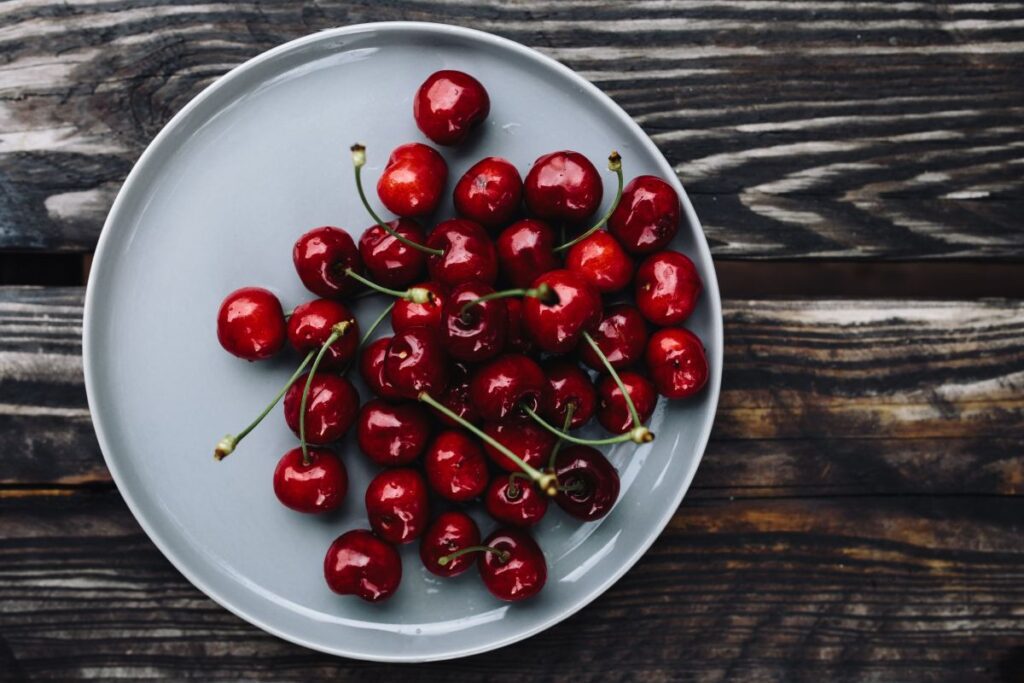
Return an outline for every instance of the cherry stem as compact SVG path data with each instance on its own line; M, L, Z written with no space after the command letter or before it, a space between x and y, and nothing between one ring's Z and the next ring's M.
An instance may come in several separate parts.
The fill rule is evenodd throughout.
M330 346L348 331L351 325L350 321L345 320L335 324L330 335L321 347L315 358L308 374L301 398L299 417L299 434L304 466L308 466L310 462L305 434L306 412L309 392L314 377L322 360Z
M358 194L363 205L367 212L380 228L399 241L409 247L434 256L444 256L444 251L440 249L435 249L408 239L389 226L371 207L365 195L361 179L361 170L366 161L365 146L357 143L351 147L352 158L355 172L355 180Z
M520 478L529 480L530 476L522 472L513 472L509 474L509 483L507 489L507 493L510 498L515 499L519 497L519 487L515 480Z
M588 332L584 331L583 336L592 349L602 362L608 372L616 383L623 396L631 415L633 430L643 427L638 413L631 397L619 375L597 343ZM648 441L653 440L653 434L650 439L645 439Z
M575 408L575 401L568 403L566 407L566 414L561 432L558 434L559 438L552 448L551 453L549 458L548 469L554 472L555 468L556 458L560 450L562 445L566 441L562 434L567 434L571 425L572 420ZM540 420L546 427L547 425L546 421Z
M391 302L374 321L365 332L360 342L360 347L364 346L371 336L379 326L388 316L392 311L395 305L395 302Z
M219 461L231 454L237 446L270 412L282 398L290 387L301 375L305 369L313 359L317 351L311 350L299 366L274 398L251 423L236 435L226 435L217 445L214 452L215 459Z
M645 427L634 428L624 433L611 437L596 439L586 439L575 436L565 431L560 430L546 421L538 414L528 406L522 404L521 407L535 422L554 435L570 443L589 446L599 446L610 445L632 441L638 443L646 443L654 440L654 435Z
M467 420L433 398L429 393L424 391L419 393L418 400L432 407L478 437L493 448L512 460L519 468L537 484L539 488L550 496L554 496L557 492L557 481L553 474L541 472L527 463L518 455Z
M558 305L559 301L557 293L546 283L541 283L537 288L517 288L489 293L467 302L461 307L459 316L465 321L469 309L480 303L498 299L514 297L524 297L537 298L544 304L550 306Z
M585 490L587 487L585 483L581 481L576 481L568 485L558 487L559 491L565 493L574 493L580 491Z
M351 268L346 268L345 274L363 284L376 292L415 303L424 304L432 302L434 298L433 293L428 289L424 287L412 287L406 290L398 290L386 287L375 282L356 272Z
M510 552L489 546L479 545L474 545L463 548L444 556L440 557L437 561L440 566L446 566L459 557L474 552L489 552L497 555L502 563L507 562L510 558Z
M616 195L609 207L599 220L587 230L573 239L554 248L555 253L563 251L584 240L605 225L608 220L619 204L623 193L624 180L621 162L621 158L617 151L613 151L608 158L608 168L617 174L617 190Z

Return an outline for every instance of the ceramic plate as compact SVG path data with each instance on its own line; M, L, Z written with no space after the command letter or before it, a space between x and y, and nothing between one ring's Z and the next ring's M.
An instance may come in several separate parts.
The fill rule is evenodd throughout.
M84 357L89 404L107 465L137 520L172 563L198 588L236 614L273 634L317 650L361 659L395 661L439 660L483 652L530 636L564 619L597 597L636 562L668 522L690 484L708 439L718 395L722 353L721 306L713 267L701 227L672 169L639 127L610 99L569 69L523 46L485 33L434 24L381 23L325 31L278 47L234 69L190 102L153 141L126 180L104 227L91 274L85 308ZM674 183L686 209L674 247L692 256L706 284L701 304L686 324L705 341L712 369L709 388L696 400L660 404L651 422L658 440L639 449L625 444L608 452L622 476L622 497L611 514L598 523L580 524L553 507L535 534L549 562L549 582L540 596L522 605L500 604L485 591L475 570L443 582L422 569L414 544L402 548L404 578L394 598L375 605L330 593L322 577L322 560L330 541L347 529L366 526L362 494L374 470L350 438L339 449L352 477L349 497L338 514L315 518L285 510L272 493L271 476L278 458L297 443L277 410L227 460L215 463L211 448L226 433L238 431L275 394L298 361L288 354L270 363L250 364L227 355L215 341L215 316L222 297L239 286L260 285L277 292L287 310L310 297L297 279L290 259L292 245L303 231L325 224L343 226L357 237L369 223L355 193L348 146L357 140L368 145L367 184L371 189L392 147L410 141L425 141L411 118L412 96L426 75L444 67L468 71L486 84L493 105L484 130L464 147L443 150L455 180L482 155L510 158L524 174L536 156L565 147L583 152L601 169L611 148L621 152L627 177L653 173ZM355 309L364 325L385 305L381 298L365 298ZM615 176L604 170L609 202Z

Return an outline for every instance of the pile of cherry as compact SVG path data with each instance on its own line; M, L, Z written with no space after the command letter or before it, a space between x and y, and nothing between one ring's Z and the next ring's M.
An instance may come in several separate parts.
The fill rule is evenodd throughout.
M709 369L701 340L680 325L694 310L702 285L691 259L666 247L678 231L680 200L671 185L654 176L638 176L624 186L620 156L613 152L608 162L618 181L616 197L605 214L587 227L602 201L603 181L591 161L575 151L558 151L539 157L523 180L510 161L488 156L469 168L454 187L454 206L459 217L439 222L428 235L414 219L433 213L441 202L449 171L442 155L427 145L412 142L394 149L376 187L380 202L399 219L386 222L373 211L361 187L365 148L352 147L356 189L374 223L356 243L344 229L319 226L298 238L292 257L301 282L318 297L285 314L278 298L266 289L247 287L229 294L218 313L218 340L228 352L251 361L267 359L289 345L305 358L284 388L250 426L219 441L214 455L221 460L284 398L284 417L301 442L280 459L273 476L274 493L285 506L305 514L335 510L347 495L348 479L344 463L330 447L355 425L360 450L383 469L369 484L364 498L371 530L349 530L331 544L323 566L330 589L372 601L388 598L399 586L403 567L395 545L420 539L420 556L427 570L443 578L460 574L476 563L485 586L497 597L514 602L535 595L546 582L547 562L527 530L545 515L551 499L570 516L589 522L607 515L619 496L619 474L595 446L655 438L646 425L660 396L681 400L703 389ZM423 134L442 146L458 144L489 115L489 95L476 79L458 71L439 71L423 82L414 99L414 117ZM345 300L376 291L394 300L363 335ZM463 506L479 498L500 527L485 539ZM355 365L376 397L363 404L346 374ZM587 440L571 433L595 417L611 437ZM375 328L389 316L394 335L369 341ZM431 491L448 509L431 519Z

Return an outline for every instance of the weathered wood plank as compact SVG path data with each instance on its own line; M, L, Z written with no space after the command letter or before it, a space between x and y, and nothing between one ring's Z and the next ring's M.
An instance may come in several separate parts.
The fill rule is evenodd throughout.
M608 0L483 0L472 2L421 0L411 3L319 2L312 6L278 1L222 4L169 0L127 0L63 3L52 0L11 0L0 7L0 247L89 250L120 182L141 150L176 110L227 69L283 41L328 27L375 20L408 19L449 22L491 31L543 50L584 74L620 102L655 139L683 179L703 220L717 256L733 258L1024 258L1024 4L1017 2L829 2L678 0L619 3Z

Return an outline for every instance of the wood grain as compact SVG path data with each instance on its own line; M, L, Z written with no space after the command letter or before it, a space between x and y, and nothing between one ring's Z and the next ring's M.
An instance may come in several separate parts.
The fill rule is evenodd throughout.
M374 20L410 19L449 22L490 31L533 46L573 67L611 95L654 137L687 186L718 257L742 259L807 258L902 259L982 257L1012 259L1024 257L1024 4L1017 2L883 2L759 0L647 0L642 2L519 0L291 3L283 1L222 4L172 0L97 1L11 0L0 5L0 248L90 251L114 194L137 156L171 115L226 70L274 45L324 28Z

